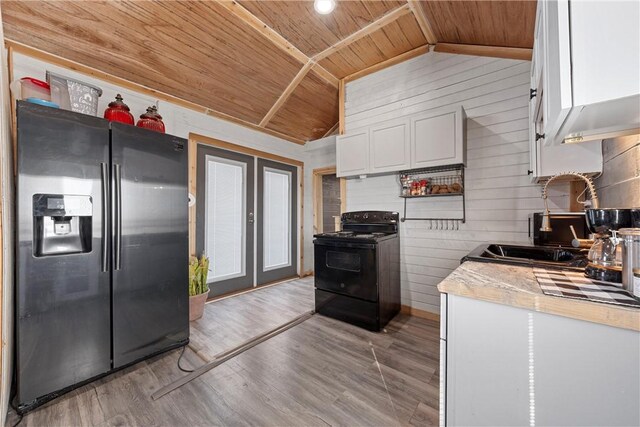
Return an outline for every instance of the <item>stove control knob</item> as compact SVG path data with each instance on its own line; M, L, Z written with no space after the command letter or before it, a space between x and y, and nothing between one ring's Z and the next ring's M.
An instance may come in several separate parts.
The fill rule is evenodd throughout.
M363 216L363 220L364 218L365 220L369 218L369 214L365 213Z

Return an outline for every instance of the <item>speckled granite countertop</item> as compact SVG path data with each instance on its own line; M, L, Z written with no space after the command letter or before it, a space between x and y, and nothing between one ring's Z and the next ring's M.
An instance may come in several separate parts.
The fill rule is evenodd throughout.
M438 288L440 292L501 304L598 323L621 328L640 331L640 310L629 307L544 295L530 267L508 265L504 264L467 261L462 264L439 284Z

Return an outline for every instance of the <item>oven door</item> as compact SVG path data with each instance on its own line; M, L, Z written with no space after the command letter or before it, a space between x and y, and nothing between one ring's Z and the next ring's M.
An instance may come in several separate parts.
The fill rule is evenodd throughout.
M366 300L376 302L378 298L377 285L376 244L340 242L336 241L325 241L317 238L314 242L315 253L314 257L315 269L315 287L319 289Z

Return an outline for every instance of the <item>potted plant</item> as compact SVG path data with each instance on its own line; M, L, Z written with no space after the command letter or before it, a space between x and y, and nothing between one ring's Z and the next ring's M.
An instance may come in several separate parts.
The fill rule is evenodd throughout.
M189 321L193 321L202 317L205 303L207 299L209 288L207 282L207 277L209 269L209 260L204 254L200 258L194 257L190 257L189 268Z

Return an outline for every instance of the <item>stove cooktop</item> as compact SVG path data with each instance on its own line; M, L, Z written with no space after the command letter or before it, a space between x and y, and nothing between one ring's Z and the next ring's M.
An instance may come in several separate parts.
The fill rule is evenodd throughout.
M314 235L314 238L320 239L324 242L333 241L351 242L358 241L376 242L396 237L398 237L398 226L399 214L395 212L377 211L357 211L353 212L346 212L341 215L341 230L333 232L323 233Z
M366 233L360 233L352 231L339 231L333 232L325 233L314 235L315 238L320 238L344 240L378 240L382 239L386 237L393 237L398 233L384 233L380 232Z

